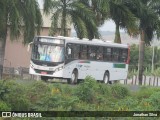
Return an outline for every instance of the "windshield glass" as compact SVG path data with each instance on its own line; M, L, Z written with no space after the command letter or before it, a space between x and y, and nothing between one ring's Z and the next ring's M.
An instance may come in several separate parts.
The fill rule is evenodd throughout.
M63 62L64 60L64 47L53 45L47 45L39 44L35 44L33 45L32 54L32 59L43 61L54 62Z

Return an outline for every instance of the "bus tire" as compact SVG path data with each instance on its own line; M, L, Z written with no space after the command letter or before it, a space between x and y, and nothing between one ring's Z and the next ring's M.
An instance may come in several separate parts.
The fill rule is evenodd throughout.
M41 76L41 80L46 82L47 80L48 82L48 77L46 76Z
M103 83L108 84L112 84L112 82L110 80L109 72L105 72L103 79Z
M71 75L71 78L66 80L68 81L67 82L71 84L77 84L78 80L78 70L76 69L74 69Z

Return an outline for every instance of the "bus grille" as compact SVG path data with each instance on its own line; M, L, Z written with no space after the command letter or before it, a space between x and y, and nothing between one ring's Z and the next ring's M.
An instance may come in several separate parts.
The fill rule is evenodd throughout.
M43 73L50 74L50 75L54 73L54 71L48 71L42 70L34 69L36 73L42 74Z

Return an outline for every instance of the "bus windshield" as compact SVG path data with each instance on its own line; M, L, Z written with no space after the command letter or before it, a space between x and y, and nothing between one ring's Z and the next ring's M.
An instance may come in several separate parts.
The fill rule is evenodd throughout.
M32 59L41 61L54 62L63 62L64 60L64 47L56 45L52 45L40 44L34 44L32 50Z

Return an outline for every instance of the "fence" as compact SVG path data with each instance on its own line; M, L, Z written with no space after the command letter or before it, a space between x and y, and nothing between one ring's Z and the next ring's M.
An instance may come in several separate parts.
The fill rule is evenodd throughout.
M33 75L30 75L29 72L29 68L21 67L17 68L11 67L3 67L3 69L0 69L0 71L3 71L2 74L3 72L2 77L4 79L10 77L8 78L12 78L17 77L21 79L34 79L37 77Z
M152 76L147 76L143 75L142 84L142 85L147 86L160 86L160 77L154 75ZM124 80L123 83L124 84L137 85L139 85L139 82L138 75L134 75L133 77L132 75L132 78Z

